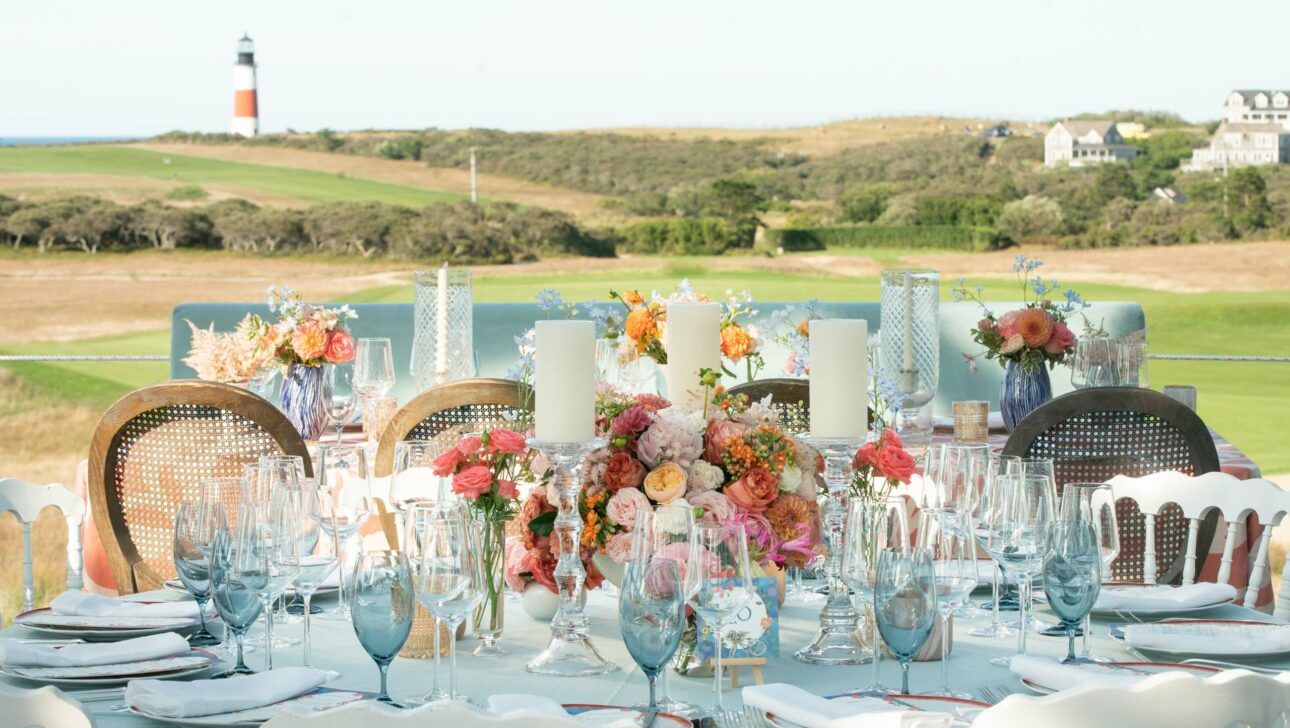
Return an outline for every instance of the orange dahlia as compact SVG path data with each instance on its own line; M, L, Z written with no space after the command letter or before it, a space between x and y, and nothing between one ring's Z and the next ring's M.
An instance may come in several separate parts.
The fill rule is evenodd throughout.
M654 313L648 308L639 308L630 312L625 322L625 332L632 340L636 342L638 351L644 352L650 342L658 338L658 327Z
M1041 308L1034 307L1021 310L1016 323L1017 329L1028 347L1035 348L1043 347L1048 342L1052 335L1054 326L1053 320L1049 314Z
M721 352L733 362L737 362L745 356L752 352L753 346L752 337L739 324L731 322L720 331L721 343Z
M644 304L643 296L636 290L628 290L622 294L622 300L629 306L635 307Z
M814 542L816 523L818 516L818 505L814 502L795 494L781 493L768 507L764 514L776 536L785 541L796 539L802 535L799 524L807 526ZM803 554L791 552L787 554L789 566L803 567L811 558Z

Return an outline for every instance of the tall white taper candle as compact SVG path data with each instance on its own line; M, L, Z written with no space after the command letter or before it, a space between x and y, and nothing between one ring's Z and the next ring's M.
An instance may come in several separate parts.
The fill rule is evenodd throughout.
M698 372L705 368L720 372L721 364L720 335L721 305L713 302L697 303L674 303L667 306L664 344L667 354L666 380L668 399L674 404L693 409L701 407L703 394Z
M868 403L867 390L867 322L863 320L841 319L820 319L809 321L810 373L809 377L810 433L813 437L830 438L862 438L866 436Z
M595 324L589 321L551 320L536 322L536 355L535 396L536 436L538 440L555 443L585 442L594 438L595 402Z

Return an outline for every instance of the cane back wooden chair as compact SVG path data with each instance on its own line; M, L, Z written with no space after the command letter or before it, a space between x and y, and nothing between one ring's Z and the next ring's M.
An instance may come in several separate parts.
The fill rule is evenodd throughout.
M34 587L32 541L32 527L44 509L51 506L59 510L66 523L68 535L67 548L67 590L80 590L83 585L83 557L81 539L81 528L84 520L85 504L82 498L62 484L43 486L12 478L0 479L0 513L11 512L16 516L22 527L23 551L22 571L23 575L23 610L34 609Z
M1188 408L1158 392L1138 388L1108 387L1077 390L1042 405L1017 424L1004 447L1003 455L1052 459L1058 488L1069 482L1105 482L1116 476L1140 477L1163 471L1176 471L1193 476L1221 470L1216 447L1205 423ZM1124 500L1116 504L1122 550L1112 568L1115 580L1169 582L1180 578L1188 539L1188 521L1174 503L1156 515L1154 536L1159 573L1144 575L1145 519L1134 503ZM1217 522L1217 514L1208 516L1195 547L1207 551Z
M747 396L751 402L758 402L770 396L773 409L778 413L784 431L795 434L809 432L810 406L809 380L794 378L767 378L741 383L730 388L728 392ZM867 421L870 426L873 422L873 411L867 410Z
M303 458L307 476L312 474L312 464L304 441L283 414L259 396L230 385L186 379L150 386L125 395L104 414L93 436L89 460L89 496L94 517L121 594L161 588L165 579L173 577L173 520L180 503L198 498L203 478L242 475L244 466L264 455L295 455Z

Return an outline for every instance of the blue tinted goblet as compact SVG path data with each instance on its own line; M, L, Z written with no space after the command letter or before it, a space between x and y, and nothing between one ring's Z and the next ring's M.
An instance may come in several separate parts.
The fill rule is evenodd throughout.
M928 640L936 614L937 598L933 564L930 552L923 548L887 548L879 554L875 588L875 614L879 631L884 641L899 660L902 670L902 694L909 694L909 669L913 658Z
M1059 520L1049 528L1049 545L1042 571L1044 586L1050 609L1061 621L1068 639L1067 663L1079 661L1075 652L1075 639L1077 630L1091 610L1100 591L1102 565L1097 530L1088 520Z
M210 558L210 577L213 602L227 630L233 634L236 646L236 664L232 669L215 677L227 677L239 674L250 674L254 672L244 662L244 644L246 632L258 620L262 607L262 603L252 587L247 584L233 568L233 553L236 547L234 535L225 527L216 531Z
M649 682L649 700L647 715L657 714L656 680L678 648L685 623L684 612L685 598L678 564L675 560L642 558L631 561L626 565L619 602L619 625L625 645L636 663L641 667Z
M414 583L406 556L398 551L374 551L361 554L354 571L351 609L354 629L360 643L377 665L380 672L380 690L377 701L397 705L389 696L387 686L388 668L410 634L414 612Z

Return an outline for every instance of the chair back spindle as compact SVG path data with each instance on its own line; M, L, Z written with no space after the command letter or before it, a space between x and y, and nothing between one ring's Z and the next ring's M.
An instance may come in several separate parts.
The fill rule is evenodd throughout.
M35 603L32 545L32 526L46 507L56 507L65 519L68 532L67 559L67 590L80 590L83 584L82 569L81 527L84 519L85 505L82 498L62 484L42 486L16 479L0 479L0 512L12 512L21 524L23 555L22 567L23 577L23 611L34 609Z

